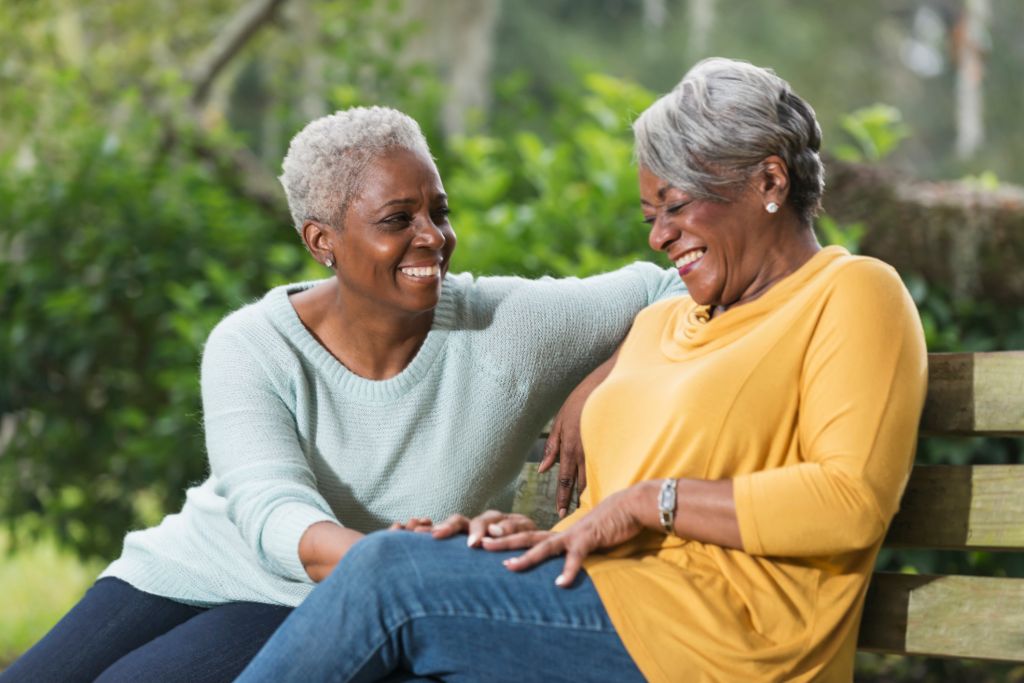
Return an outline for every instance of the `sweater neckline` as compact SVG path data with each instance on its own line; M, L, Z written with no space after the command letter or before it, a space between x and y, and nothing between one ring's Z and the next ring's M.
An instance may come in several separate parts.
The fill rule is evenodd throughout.
M318 280L287 284L271 289L265 298L272 315L285 335L293 342L300 352L322 375L325 380L345 393L366 401L386 401L402 397L422 380L444 346L449 331L453 329L456 318L455 283L453 278L446 274L430 328L426 337L409 364L395 376L382 380L367 379L353 372L327 350L304 325L289 298L291 294L309 289L327 280Z
M672 350L694 350L705 345L728 341L734 334L743 333L751 323L783 305L792 298L811 280L837 259L849 256L849 252L841 246L833 245L821 249L797 269L775 284L758 299L711 317L707 306L698 305L689 297L684 298L666 329L667 334L663 339L663 350L673 356Z

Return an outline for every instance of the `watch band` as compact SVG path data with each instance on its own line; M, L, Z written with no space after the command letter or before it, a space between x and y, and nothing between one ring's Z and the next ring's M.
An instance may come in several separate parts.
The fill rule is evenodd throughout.
M674 534L675 511L677 503L677 480L672 478L663 480L660 490L658 502L659 514L659 520L666 534Z

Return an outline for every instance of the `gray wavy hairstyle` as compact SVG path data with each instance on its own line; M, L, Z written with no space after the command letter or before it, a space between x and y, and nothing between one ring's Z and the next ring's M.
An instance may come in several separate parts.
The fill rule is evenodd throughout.
M785 161L789 172L790 186L787 200L805 224L810 224L821 209L821 197L824 190L824 168L820 158L821 130L811 106L794 93L790 85L771 70L740 61L709 57L691 68L676 87L645 110L633 124L637 162L665 181L693 196L709 199L725 200L720 190L742 186L769 155L777 155Z
M286 193L289 210L296 229L299 233L305 221L314 220L340 228L348 205L360 189L364 173L370 161L388 149L401 148L422 153L431 158L429 147L417 122L406 114L390 108L375 106L371 107L355 107L313 120L294 136L282 164L283 172L279 179Z

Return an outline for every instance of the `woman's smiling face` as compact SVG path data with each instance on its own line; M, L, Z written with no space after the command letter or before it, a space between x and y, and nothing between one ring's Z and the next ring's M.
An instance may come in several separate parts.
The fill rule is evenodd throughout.
M362 189L352 200L346 211L343 225L338 231L332 251L337 264L339 283L345 293L371 303L375 308L416 315L433 309L438 303L443 278L448 269L456 238L448 219L447 198L434 162L423 154L397 147L371 161L363 176Z
M668 183L641 165L639 172L641 202L645 222L650 225L649 242L652 249L665 252L677 268L693 299L699 304L728 307L754 297L761 291L757 284L763 279L765 264L772 247L765 219L766 213L761 199L756 192L745 190L737 193L726 202L695 198Z

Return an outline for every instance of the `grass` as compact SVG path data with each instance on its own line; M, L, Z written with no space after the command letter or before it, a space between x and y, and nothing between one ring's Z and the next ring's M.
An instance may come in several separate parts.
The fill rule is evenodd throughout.
M3 600L0 604L0 670L40 639L75 603L92 583L104 566L100 561L84 562L68 551L60 548L52 539L20 543L17 552L10 551L10 536L0 529L0 585L4 589Z

